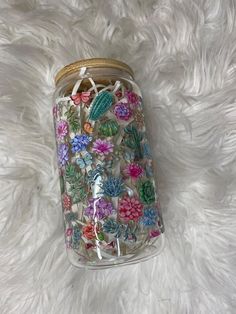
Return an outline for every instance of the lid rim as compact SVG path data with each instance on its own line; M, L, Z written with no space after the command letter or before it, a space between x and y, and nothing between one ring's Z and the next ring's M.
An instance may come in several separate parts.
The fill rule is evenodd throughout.
M58 72L55 77L55 85L56 85L65 77L73 73L77 72L80 68L84 67L91 68L113 68L126 71L128 73L133 77L134 77L134 73L132 69L125 63L121 61L115 59L107 58L92 58L88 59L82 59L72 63L65 66L60 70Z

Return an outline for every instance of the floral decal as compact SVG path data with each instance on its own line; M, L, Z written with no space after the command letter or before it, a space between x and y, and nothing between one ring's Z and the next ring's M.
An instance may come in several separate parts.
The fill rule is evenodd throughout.
M89 144L92 139L91 137L86 134L80 134L82 135L77 135L71 140L72 148L72 153L80 152L86 149L87 145Z
M152 207L150 208L146 208L144 211L143 216L141 220L141 223L145 226L147 227L154 226L156 225L158 216L156 207Z
M89 206L85 208L84 213L87 216L91 218L97 217L99 219L103 219L106 217L110 216L115 210L112 203L103 198L93 198L89 200Z
M66 194L65 194L63 198L63 208L66 210L70 210L72 205L72 201L70 196Z
M136 254L136 247L141 247L149 241L153 241L160 236L163 227L160 212L159 203L153 176L152 159L149 145L146 136L141 97L123 85L114 94L112 89L102 90L97 92L85 90L69 97L55 105L53 111L57 144L58 161L60 176L61 197L64 216L66 247L89 261L107 259L128 254Z
M62 144L59 145L58 152L58 159L60 166L65 166L67 163L69 159L69 154L68 156L69 150L69 148L67 144L62 143Z
M61 120L57 123L56 130L56 134L58 139L61 140L68 134L68 125L67 121L63 120Z
M141 100L140 96L139 96L135 93L131 91L126 91L125 94L125 96L130 104L134 106L139 106L141 104Z
M92 222L88 222L87 225L85 225L82 229L83 236L88 240L92 240L96 238L99 239L101 239L103 236L101 232L100 233L100 228Z
M114 146L111 142L107 140L97 139L93 144L92 151L100 155L107 155L112 152L113 152L113 148Z
M131 163L127 165L126 166L124 170L125 175L131 177L133 179L137 179L141 176L143 175L144 171L144 170L139 164L133 163Z
M139 187L139 193L141 201L145 204L152 204L155 200L155 192L153 184L151 181L144 181L146 182L142 182Z
M125 197L121 199L119 206L119 215L121 219L127 221L131 220L138 221L141 216L142 216L143 204L141 204L139 200L135 197L131 197L125 196Z
M131 118L132 114L132 112L128 105L125 103L120 103L116 104L116 105L114 109L114 113L119 120L122 120L127 121Z
M113 197L117 197L125 191L124 184L123 180L121 178L117 177L110 177L105 181L103 182L101 187L103 191L103 192L106 196Z

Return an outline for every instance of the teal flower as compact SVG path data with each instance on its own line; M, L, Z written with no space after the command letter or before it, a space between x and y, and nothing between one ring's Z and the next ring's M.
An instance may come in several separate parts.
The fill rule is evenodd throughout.
M103 193L107 196L112 197L116 197L123 193L125 190L124 183L122 179L118 177L109 177L107 180L102 183L101 187L103 191Z
M121 236L122 232L122 225L121 225L118 223L113 219L108 219L104 222L103 227L103 231L107 233L113 234L115 238L119 238Z

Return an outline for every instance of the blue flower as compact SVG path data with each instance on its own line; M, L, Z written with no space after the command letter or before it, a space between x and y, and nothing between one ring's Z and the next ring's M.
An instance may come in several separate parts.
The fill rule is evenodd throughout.
M87 146L92 139L92 137L85 134L80 134L82 135L76 135L70 142L72 145L72 153L80 152L86 149Z
M125 191L124 184L122 179L118 177L109 177L107 180L102 183L101 187L103 191L104 194L110 197L116 197L123 193Z
M145 209L143 213L143 216L140 221L141 223L142 224L147 227L151 227L156 225L158 216L157 209L155 207L151 207L146 209Z

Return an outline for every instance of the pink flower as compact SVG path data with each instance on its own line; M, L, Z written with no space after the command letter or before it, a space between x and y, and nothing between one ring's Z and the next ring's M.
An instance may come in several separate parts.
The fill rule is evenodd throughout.
M68 228L67 230L66 228L66 236L71 236L73 232L73 229L72 228Z
M149 237L152 238L157 237L161 234L159 230L151 230L149 233Z
M132 197L126 196L122 198L119 203L119 217L125 221L133 220L134 221L138 221L139 219L143 214L143 207L144 207L136 197Z
M141 101L141 98L135 93L131 91L127 91L126 90L125 95L127 99L130 104L136 106L140 105Z
M139 164L133 163L131 163L127 165L124 170L125 175L129 176L133 179L136 179L143 175L144 171L144 170Z
M58 139L63 139L68 133L68 125L67 121L63 120L61 120L57 123L56 130L56 134Z
M93 146L92 151L100 155L106 155L112 152L113 152L113 148L114 146L111 142L107 140L97 139L93 144Z

